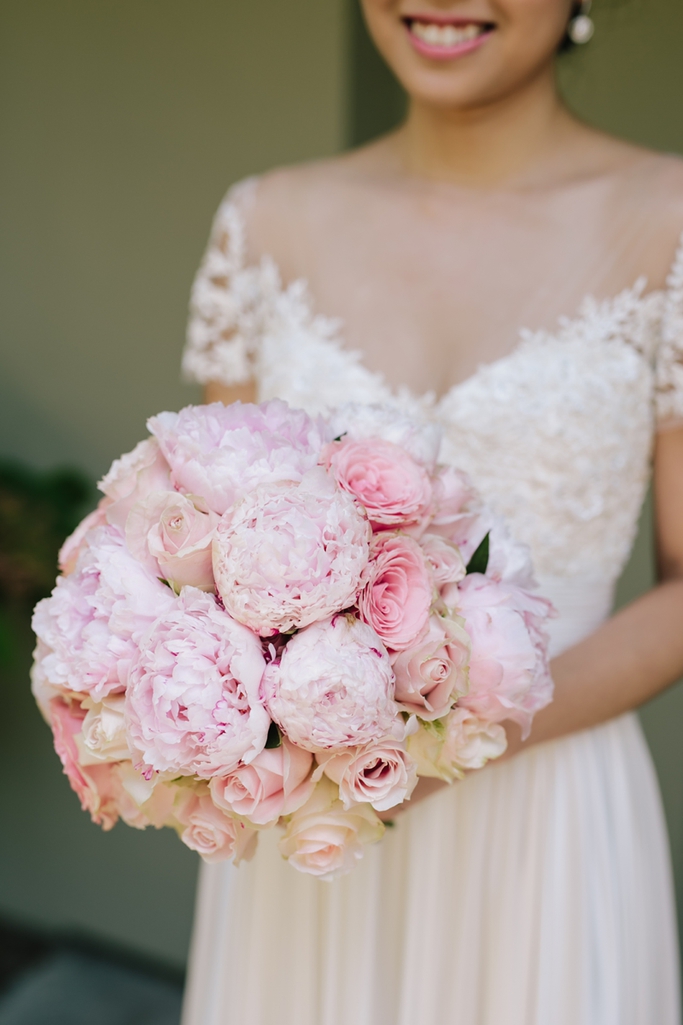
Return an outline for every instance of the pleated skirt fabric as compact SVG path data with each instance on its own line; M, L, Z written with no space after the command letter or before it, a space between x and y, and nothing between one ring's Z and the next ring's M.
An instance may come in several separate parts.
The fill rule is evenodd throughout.
M263 833L255 860L238 868L223 864L203 866L183 1025L679 1025L678 951L668 844L655 772L636 716L629 714L602 726L530 749L508 763L495 764L432 796L403 815L351 874L328 884L297 873L277 853L278 830Z

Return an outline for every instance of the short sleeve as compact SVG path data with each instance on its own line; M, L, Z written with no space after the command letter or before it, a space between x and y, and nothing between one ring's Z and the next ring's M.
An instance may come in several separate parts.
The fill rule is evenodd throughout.
M214 219L208 245L193 283L186 343L182 361L183 377L204 384L211 382L232 385L245 383L253 377L252 364L267 312L271 268L264 263L246 267L245 211L252 200L257 180L252 178L239 183L230 190L221 204Z
M656 359L655 374L656 394L655 398L657 422L660 428L683 425L683 236L682 234L676 256L667 280L661 327L661 338Z

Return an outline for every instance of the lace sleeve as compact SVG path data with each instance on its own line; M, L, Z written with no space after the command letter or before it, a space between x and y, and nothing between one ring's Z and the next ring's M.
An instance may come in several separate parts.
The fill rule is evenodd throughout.
M661 339L656 360L656 413L659 426L664 427L683 424L683 234L667 281L662 321Z
M189 380L201 383L216 382L227 385L241 384L251 379L253 357L262 333L268 289L264 287L268 269L265 264L245 267L245 232L244 209L253 194L257 179L251 178L233 187L222 202L214 219L208 245L194 281L191 293L187 339L182 361L183 376Z

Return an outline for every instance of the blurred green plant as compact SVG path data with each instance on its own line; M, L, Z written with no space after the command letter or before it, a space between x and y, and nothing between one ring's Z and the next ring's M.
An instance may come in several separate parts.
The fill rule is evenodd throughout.
M52 591L57 573L58 551L65 538L75 527L94 500L93 484L80 471L69 469L41 472L18 463L0 460L0 665L14 661L15 650L14 635L17 616L26 617L36 602Z

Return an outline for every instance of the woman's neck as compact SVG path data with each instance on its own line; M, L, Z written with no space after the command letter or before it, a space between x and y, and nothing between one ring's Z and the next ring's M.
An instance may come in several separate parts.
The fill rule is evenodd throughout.
M404 171L409 174L471 187L518 186L532 185L540 177L546 180L555 167L561 168L572 139L582 128L565 107L556 89L553 70L549 69L520 89L500 99L476 108L458 110L431 105L419 100L411 100L407 121L394 137L396 152Z

